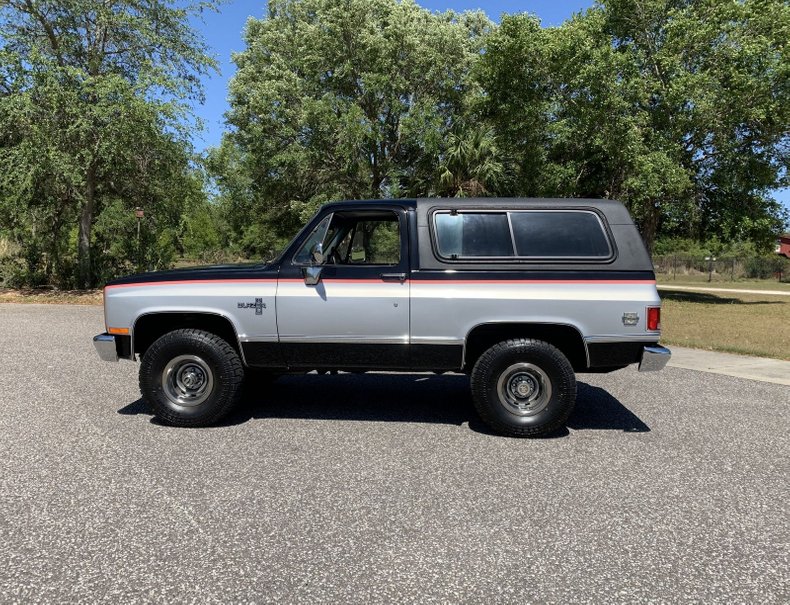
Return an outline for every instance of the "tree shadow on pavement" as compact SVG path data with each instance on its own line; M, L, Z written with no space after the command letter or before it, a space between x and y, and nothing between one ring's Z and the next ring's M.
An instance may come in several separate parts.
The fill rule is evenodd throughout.
M479 420L472 403L467 376L456 374L346 374L330 375L309 374L283 376L272 382L253 379L246 384L240 407L217 426L239 425L253 419L296 419L449 424L460 426L468 421L470 429L485 434L494 434ZM575 410L567 424L573 430L594 429L620 430L630 432L645 432L650 430L639 418L603 389L578 382L578 396ZM141 398L117 410L123 415L152 414ZM546 436L552 438L569 435L567 428Z

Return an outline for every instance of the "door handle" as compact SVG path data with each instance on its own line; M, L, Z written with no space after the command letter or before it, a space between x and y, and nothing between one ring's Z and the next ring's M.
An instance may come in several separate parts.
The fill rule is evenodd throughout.
M406 278L406 273L382 273L380 276L383 281L394 281L405 282Z

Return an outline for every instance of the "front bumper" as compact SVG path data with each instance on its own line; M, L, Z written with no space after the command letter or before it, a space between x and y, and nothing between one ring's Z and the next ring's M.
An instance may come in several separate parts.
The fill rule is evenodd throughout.
M668 348L658 345L644 346L641 359L638 368L639 372L654 371L659 371L663 369L671 357L671 352Z
M93 341L94 345L99 356L102 361L117 362L119 358L115 337L114 335L105 333L94 336Z

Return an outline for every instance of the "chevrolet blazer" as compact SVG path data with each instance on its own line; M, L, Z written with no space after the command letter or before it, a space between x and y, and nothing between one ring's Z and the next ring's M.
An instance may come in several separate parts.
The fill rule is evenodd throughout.
M495 431L510 436L536 436L555 430L565 423L576 401L576 373L613 371L637 363L640 371L662 370L671 353L660 345L660 304L651 260L627 210L615 200L506 198L345 201L324 205L273 263L182 269L134 275L109 282L103 291L106 331L93 339L102 360L139 359L141 393L161 421L178 426L202 426L214 423L231 411L238 400L245 372L365 371L462 372L469 375L474 404L481 418Z

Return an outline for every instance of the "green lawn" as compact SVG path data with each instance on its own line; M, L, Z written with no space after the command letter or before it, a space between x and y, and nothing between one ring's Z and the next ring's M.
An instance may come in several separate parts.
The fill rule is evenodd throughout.
M716 294L709 292L687 292L663 290L661 294L662 302L662 342L683 346L790 360L790 297L782 296L743 294Z
M751 280L747 279L733 280L725 279L720 276L715 276L711 282L707 282L707 275L678 275L677 279L673 279L671 275L659 274L656 277L659 285L664 284L668 285L687 286L698 286L702 287L769 290L790 291L790 282L780 282L776 280Z

